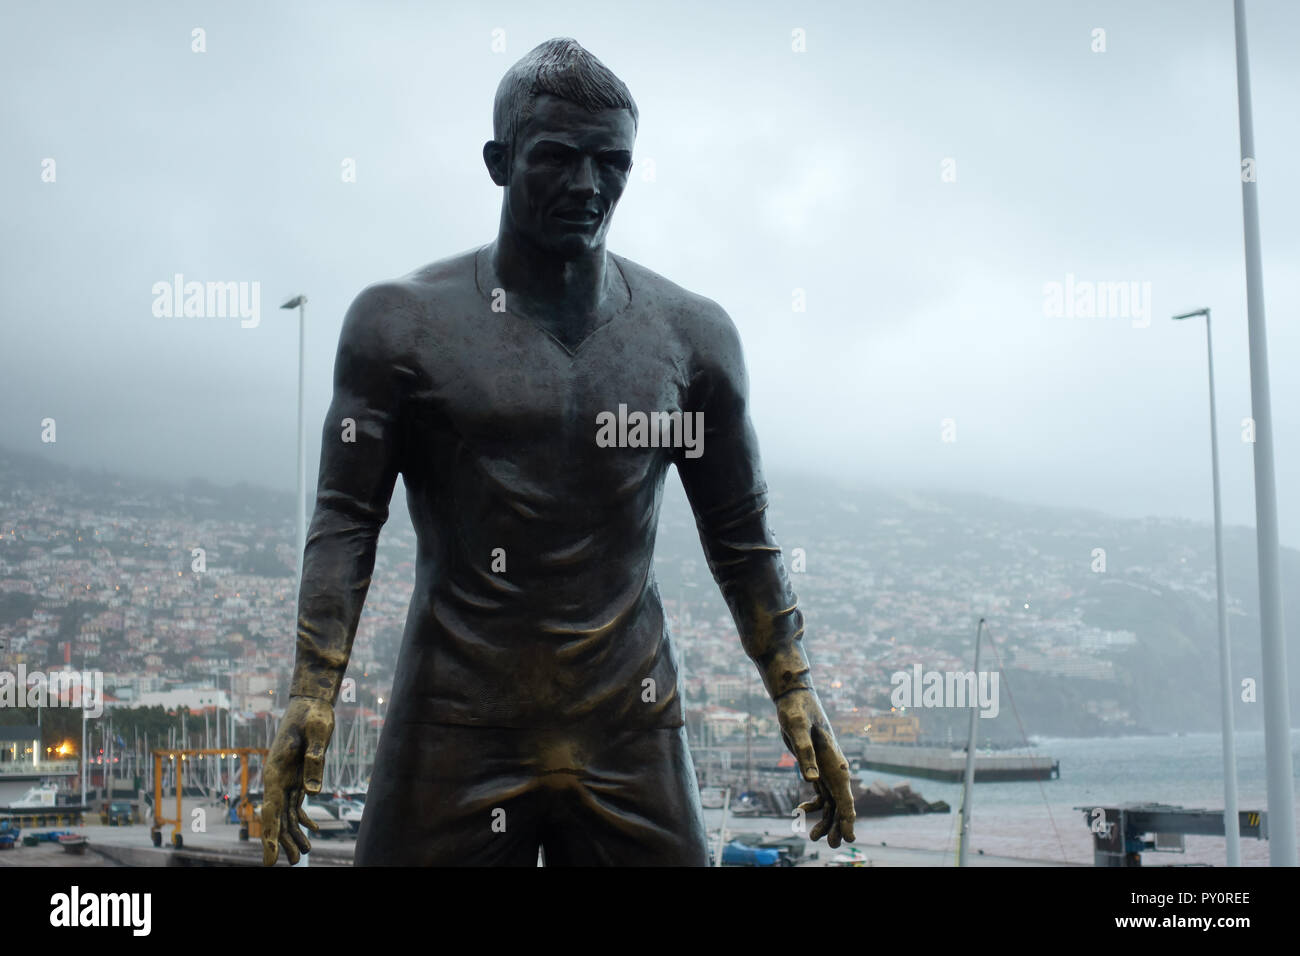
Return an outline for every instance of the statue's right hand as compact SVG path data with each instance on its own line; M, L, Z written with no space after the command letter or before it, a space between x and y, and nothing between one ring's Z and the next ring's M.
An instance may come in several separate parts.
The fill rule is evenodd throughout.
M297 864L301 854L310 852L311 845L299 824L318 834L320 829L307 815L302 805L306 795L319 793L322 786L325 753L334 728L334 711L329 701L312 698L292 697L273 743L263 772L264 790L262 817L263 859L266 866L275 865L281 845L290 864Z

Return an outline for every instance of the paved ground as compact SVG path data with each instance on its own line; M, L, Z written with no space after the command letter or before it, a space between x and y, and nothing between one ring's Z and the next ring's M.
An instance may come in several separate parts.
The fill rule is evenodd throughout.
M25 830L24 834L59 829L86 835L90 842L89 850L83 857L70 854L57 845L43 844L33 847L16 846L13 850L0 852L0 866L151 866L215 864L220 865L261 865L261 846L259 840L239 841L239 826L225 822L224 806L206 800L186 799L183 806L183 847L177 851L170 846L172 827L168 824L163 830L163 847L154 848L149 823L120 827L110 827L97 824L78 827L48 827ZM312 865L351 865L355 838L349 835L327 838L313 837ZM165 812L175 813L175 803L173 799L165 807Z
M834 850L827 846L824 839L815 844L808 843L804 856L816 854L816 858L803 860L799 866L818 866L847 865L848 860L858 860L857 865L880 867L949 867L955 865L954 853L942 850L933 850L866 844L860 837L857 845L845 844ZM737 834L760 833L783 838L791 835L791 820L784 818L730 818L727 827L728 840L733 839ZM1056 861L1003 857L974 854L969 859L969 866L992 867L1056 867L1070 865ZM711 838L715 840L721 820L721 810L705 810L704 816Z
M108 867L119 865L99 854L89 851L82 855L75 855L67 852L56 844L43 843L35 847L16 846L13 850L0 852L0 868L11 867Z
M239 827L224 822L219 807L204 801L186 801L184 811L187 827L183 834L183 849L170 848L171 827L164 829L164 847L154 848L148 824L120 827L94 825L75 828L75 832L89 836L90 849L84 856L71 855L54 843L0 852L0 867L31 866L147 866L192 865L258 866L261 862L261 846L257 840L239 841ZM947 867L955 864L951 852L863 844L851 849L848 843L833 851L823 841L807 847L806 853L817 855L802 862L801 866L837 866L837 859L856 858L865 867ZM314 837L310 866L351 866L355 837L348 835L332 838ZM780 837L790 835L790 821L782 818L731 819L728 824L729 838L738 833L765 833ZM970 865L984 867L1062 866L1060 862L976 855L970 859ZM711 836L715 839L721 811L704 812ZM204 814L196 818L194 809L204 809ZM196 823L203 825L202 831L194 832Z

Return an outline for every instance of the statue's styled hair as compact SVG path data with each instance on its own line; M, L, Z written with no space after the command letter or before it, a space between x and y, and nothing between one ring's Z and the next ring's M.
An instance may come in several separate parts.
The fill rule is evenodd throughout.
M501 80L496 93L493 113L494 139L513 148L516 133L531 112L533 98L540 94L548 94L573 102L593 112L610 108L630 110L635 128L638 122L638 110L627 86L600 61L572 38L555 38L538 45L512 66Z

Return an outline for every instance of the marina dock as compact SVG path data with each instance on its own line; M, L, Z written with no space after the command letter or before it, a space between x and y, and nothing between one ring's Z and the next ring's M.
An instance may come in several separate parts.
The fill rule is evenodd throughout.
M261 867L261 847L257 841L239 842L235 827L222 826L207 834L188 834L183 849L151 846L148 826L111 827L91 826L75 828L89 837L89 851L83 856L71 856L52 843L0 853L0 870L10 867L112 867L116 866ZM873 845L862 835L856 848L863 858L863 865L877 867L950 867L954 863L951 851ZM311 867L351 867L354 839L313 841ZM1048 860L979 855L972 858L972 866L1052 866L1075 865ZM836 866L835 859L850 852L848 843L839 851L831 850L823 840L809 849L810 858L799 862L801 867ZM755 820L732 821L729 831L756 830L778 835L790 834L788 819ZM716 837L717 812L704 811L712 839Z
M878 771L957 783L962 782L965 765L965 752L948 748L869 743L864 745L859 758L862 768ZM1060 776L1060 763L1049 756L1014 754L980 753L976 752L974 782L983 782L1054 779Z

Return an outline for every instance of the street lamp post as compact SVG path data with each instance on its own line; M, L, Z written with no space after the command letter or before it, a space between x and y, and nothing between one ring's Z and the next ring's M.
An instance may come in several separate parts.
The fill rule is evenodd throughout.
M295 551L297 574L300 587L304 566L304 557L306 533L304 397L305 304L308 297L300 294L286 301L280 308L285 309L299 308L298 360L297 444L296 521ZM309 867L309 854L302 854L297 866Z
M383 720L382 709L384 702L384 697L378 695L377 700L377 714L378 724L376 732L376 744L374 754L374 758L372 758L372 772L371 776L373 776L373 768L377 760L378 751L383 727Z
M977 708L973 700L970 710L968 735L963 780L963 796L960 814L960 827L957 866L964 867L968 865L971 811L976 753L977 733ZM978 621L974 655L974 672L978 681L980 653L980 639L986 620L982 616Z
M1234 0L1234 22L1242 192L1252 413L1255 425L1254 462L1257 549L1259 576L1262 677L1262 703L1264 709L1270 864L1274 866L1297 866L1297 832L1294 803L1289 696L1284 628L1268 363L1262 273L1256 167L1244 1ZM1248 164L1253 174L1245 175Z
M280 308L285 309L297 308L299 312L298 363L297 442L297 462L296 557L298 574L301 581L306 532L304 397L305 311L306 295L298 295L285 302Z
M81 757L82 761L81 780L81 805L84 811L87 797L87 784L86 777L89 765L86 754L87 740L87 733L85 711L84 690L81 714Z
M1231 657L1228 637L1224 551L1222 535L1221 503L1210 309L1208 307L1173 316L1173 320L1182 320L1204 315L1206 322L1207 357L1208 362L1215 546L1217 609L1221 695L1222 748L1224 768L1224 819L1228 867L1240 866L1240 837L1237 804L1237 786Z

